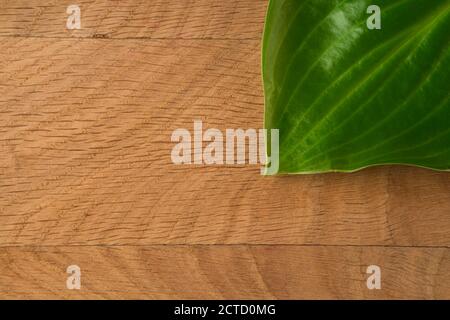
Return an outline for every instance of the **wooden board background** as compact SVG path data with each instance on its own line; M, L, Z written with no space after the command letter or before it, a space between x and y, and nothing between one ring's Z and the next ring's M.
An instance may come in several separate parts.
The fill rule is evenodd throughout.
M260 42L267 2L263 0L169 0L159 1L129 0L122 1L78 0L82 13L82 30L66 31L66 8L74 1L26 0L0 0L0 298L72 298L315 298L339 299L360 298L450 298L450 174L409 167L377 167L355 173L283 177L260 177L258 166L176 166L171 163L171 132L178 128L192 129L194 120L203 120L205 128L262 128L263 100L260 70ZM82 271L82 290L73 291L65 289L66 269L69 264L78 264ZM382 289L371 291L366 288L366 267L377 263L382 269Z

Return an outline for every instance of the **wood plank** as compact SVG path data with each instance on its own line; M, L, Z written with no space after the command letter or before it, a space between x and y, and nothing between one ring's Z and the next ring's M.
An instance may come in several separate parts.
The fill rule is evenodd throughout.
M197 38L260 39L262 31L267 3L267 0L198 0L194 1L162 0L149 1L135 0L88 0L66 1L44 0L0 0L0 36L41 37L90 37L113 38L133 38L137 37L152 38ZM67 7L75 3L81 8L81 30L66 30L66 23L68 15L66 11Z
M203 119L205 128L258 128L262 127L263 105L259 63L259 41L115 40L18 39L8 38L0 44L0 245L133 244L289 244L450 246L450 174L405 167L378 167L351 174L334 174L303 176L261 177L258 166L177 166L171 163L171 133L178 128L192 129L194 119Z
M89 299L110 298L130 299L137 298L166 299L170 298L191 299L197 298L208 299L400 299L450 299L450 279L448 272L450 265L450 250L425 248L337 247L266 246L216 246L92 247L0 248L0 289L2 298L85 298ZM67 266L77 264L81 270L81 290L66 290ZM367 289L367 268L370 264L381 267L381 290L371 290Z

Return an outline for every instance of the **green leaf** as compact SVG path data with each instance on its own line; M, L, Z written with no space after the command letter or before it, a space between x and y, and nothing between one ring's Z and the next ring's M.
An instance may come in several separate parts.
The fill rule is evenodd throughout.
M334 171L350 172L369 166L387 164L401 164L419 166L439 170L450 170L450 78L449 74L450 60L449 40L450 20L450 0L270 0L266 21L263 44L263 73L265 96L265 128L270 129L279 129L279 173L314 173ZM372 14L366 9L374 4L381 8L381 29L369 29L367 21Z

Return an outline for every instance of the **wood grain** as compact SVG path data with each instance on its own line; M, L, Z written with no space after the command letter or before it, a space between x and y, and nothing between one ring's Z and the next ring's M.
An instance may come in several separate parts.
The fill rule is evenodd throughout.
M7 297L46 298L129 299L133 298L170 299L178 298L193 299L200 297L204 299L304 299L450 299L450 280L448 276L450 265L450 253L445 249L387 248L326 247L270 246L216 246L206 246L98 247L9 248L0 250L0 283L3 291L7 291ZM81 269L82 290L69 290L65 289L66 267L76 263ZM366 284L368 276L366 267L377 263L382 269L382 290L368 290Z
M76 0L0 0L0 36L41 37L53 37L136 38L173 38L252 39L259 39L262 31L266 9L267 0L234 0L230 1L216 0L197 0L193 1L181 0ZM67 6L77 4L81 10L82 30L66 30Z
M262 128L264 103L260 67L260 41L266 2L257 0L139 1L81 1L83 30L69 32L65 28L65 1L0 1L0 199L0 298L380 298L450 298L450 286L448 278L450 241L450 174L409 167L377 167L350 174L267 177L260 176L258 166L178 166L171 163L171 133L178 128L193 130L193 120L202 120L205 128ZM75 263L83 269L83 290L77 293L65 290L66 266ZM365 286L365 268L370 264L379 264L383 271L383 290L370 291Z
M171 132L178 128L192 129L194 119L203 119L205 128L262 128L263 102L259 72L259 41L199 41L95 40L7 39L1 45L0 116L1 149L0 214L2 219L0 241L1 245L60 244L135 244L226 243L396 245L450 246L450 174L403 167L374 168L356 173L290 177L261 177L257 166L177 166L171 163Z

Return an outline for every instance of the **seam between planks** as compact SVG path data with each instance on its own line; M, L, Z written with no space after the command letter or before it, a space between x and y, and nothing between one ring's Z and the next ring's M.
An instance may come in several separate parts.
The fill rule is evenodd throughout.
M263 39L261 37L243 38L229 38L225 37L221 38L213 37L195 37L191 38L181 37L128 37L124 38L106 37L99 36L97 37L93 36L87 37L79 36L81 37L68 37L46 36L37 36L15 35L11 35L7 36L0 36L0 39L5 38L15 38L38 39L44 39L67 40L111 40L149 40L160 40L177 41L181 40L190 41L202 41L206 40L211 41L260 41Z
M15 248L64 248L87 247L93 247L106 248L110 247L119 248L135 248L158 247L302 247L345 248L379 248L402 249L450 249L450 246L418 246L396 245L349 245L345 244L341 245L313 244L260 244L238 243L240 244L122 244L72 244L64 245L66 244L48 245L0 245L0 249Z

